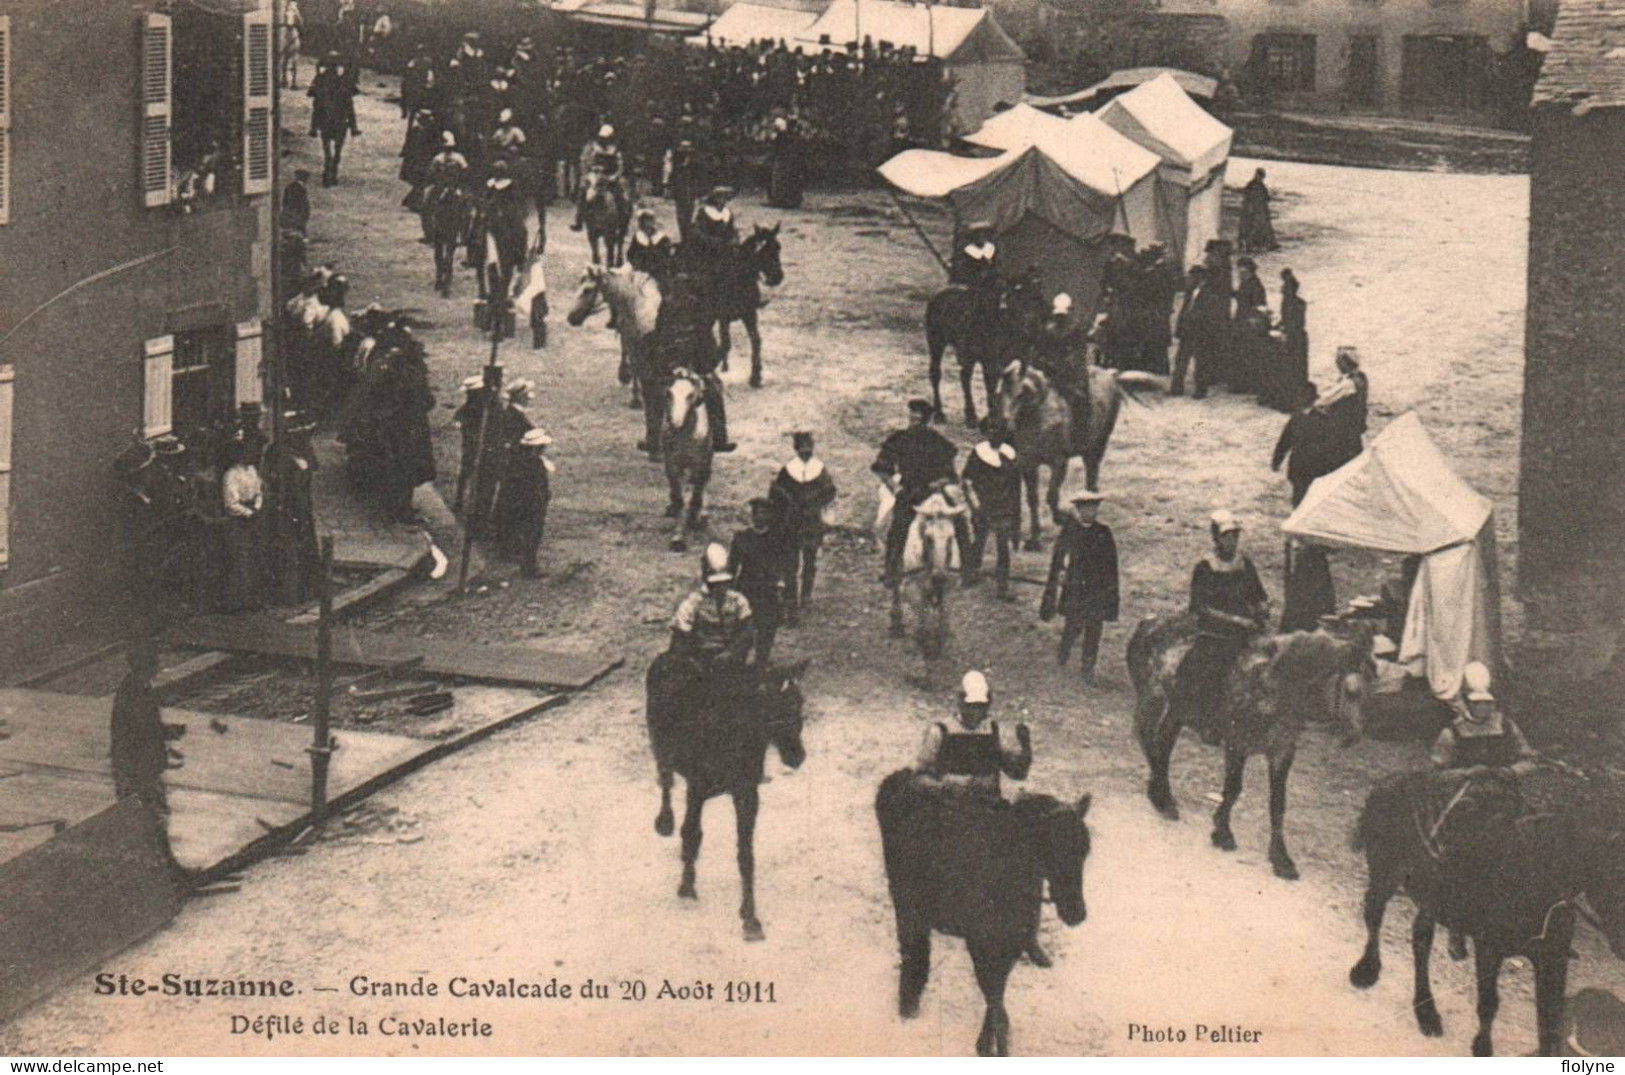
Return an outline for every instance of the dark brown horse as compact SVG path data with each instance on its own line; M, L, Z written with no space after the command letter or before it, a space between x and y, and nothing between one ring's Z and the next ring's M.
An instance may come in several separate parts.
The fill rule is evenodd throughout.
M604 264L612 269L622 264L624 248L630 224L630 207L618 196L611 183L602 181L589 181L583 196L582 220L587 234L593 265Z
M719 344L720 368L726 371L732 346L731 323L738 320L744 325L751 347L751 373L749 382L752 387L762 387L762 344L757 317L761 302L760 283L777 288L784 280L779 239L780 226L767 227L757 224L750 235L730 251L728 258L718 270L714 286L716 298L716 331Z
M1012 282L999 278L983 288L951 284L927 302L925 321L935 421L944 421L940 387L944 354L951 345L959 364L967 427L976 428L979 420L972 393L973 371L980 365L988 407L993 409L999 378L1009 361L1021 356L1039 332L1047 307L1035 278L1030 276Z
M892 773L881 783L875 804L902 960L899 983L899 1011L903 1018L914 1018L929 975L931 931L964 938L988 1009L976 1045L979 1055L1009 1055L1009 1020L1002 1001L1009 973L1036 933L1046 886L1061 921L1072 927L1086 918L1082 870L1090 849L1090 835L1085 820L1091 798L1086 794L1073 806L1046 795L1022 795L1013 802L987 799L960 789L946 788L907 769Z
M1148 797L1158 812L1173 821L1180 816L1169 785L1169 762L1181 727L1192 724L1210 744L1224 744L1226 765L1222 799L1213 816L1212 844L1224 851L1236 849L1229 815L1242 790L1244 767L1249 756L1262 753L1267 758L1270 778L1270 860L1275 875L1293 881L1299 874L1284 841L1286 786L1300 732L1305 723L1333 714L1346 730L1358 728L1370 657L1371 632L1363 625L1351 626L1349 639L1322 630L1265 636L1250 644L1231 668L1214 726L1203 726L1204 715L1189 710L1176 686L1180 666L1198 634L1195 616L1148 617L1138 625L1127 647L1128 670L1136 691L1135 728L1150 769Z
M453 281L457 249L467 242L473 222L474 210L470 194L464 186L432 188L427 196L422 211L424 229L433 247L435 270L435 288L442 296L449 297Z
M654 825L659 836L672 835L674 818L671 803L673 773L682 774L687 786L685 814L681 829L683 871L678 897L696 900L695 867L702 839L701 816L706 800L725 793L733 798L737 828L737 854L742 894L740 913L747 942L765 939L755 906L753 837L767 748L773 745L786 765L797 769L807 755L801 739L804 700L798 684L809 663L804 661L790 667L740 668L724 675L701 678L686 660L664 652L653 661L646 676L646 718L661 791L661 806Z
M1429 982L1429 963L1436 922L1473 938L1479 1026L1471 1047L1475 1056L1493 1055L1492 1026L1499 1007L1498 976L1505 958L1526 955L1534 966L1539 1051L1542 1056L1560 1055L1568 965L1577 916L1599 928L1616 956L1625 955L1625 780L1552 765L1539 765L1519 777L1509 770L1398 773L1376 785L1369 794L1355 832L1354 847L1365 852L1369 874L1363 914L1369 937L1364 951L1348 977L1354 986L1366 989L1379 979L1381 968L1380 936L1387 903L1402 890L1417 908L1412 930L1415 1014L1422 1034L1441 1037L1443 1028Z

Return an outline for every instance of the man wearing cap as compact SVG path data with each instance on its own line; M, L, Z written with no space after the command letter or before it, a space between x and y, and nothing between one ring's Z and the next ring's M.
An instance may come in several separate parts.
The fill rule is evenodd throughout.
M773 484L773 493L780 501L788 549L785 559L785 584L786 624L793 627L799 622L799 608L809 603L817 572L817 562L826 527L825 517L837 496L837 488L823 461L816 456L813 433L802 430L791 434L795 456L782 467Z
M540 577L537 556L544 533L547 512L551 497L550 476L556 471L553 462L545 456L545 450L553 440L542 428L536 427L525 432L509 458L509 471L504 477L504 491L511 509L504 523L510 530L504 537L518 558L521 577L532 579Z
M1080 378L1087 375L1079 356L1086 342L1074 312L1074 303L1070 295L1063 292L1056 295L1052 303L1052 309L1042 324L1034 356L1034 365L1046 375L1055 387L1070 398L1079 386Z
M635 216L636 223L627 248L626 259L634 270L646 273L658 280L664 280L669 270L674 247L670 238L659 225L655 212L652 208L645 206L638 209Z
M345 73L341 58L337 52L330 50L319 65L307 94L313 101L310 136L321 138L324 161L323 187L336 186L344 142L349 134L360 135L354 104L355 89Z
M1231 512L1219 509L1210 517L1210 536L1214 548L1194 567L1190 589L1189 613L1197 619L1198 634L1179 671L1181 700L1188 720L1209 742L1217 742L1221 731L1218 722L1229 672L1240 654L1267 623L1269 599L1251 559L1238 551L1242 526ZM1190 714L1202 718L1192 722Z
M1012 547L1019 533L1021 509L1021 480L1016 451L1008 442L1008 434L1002 419L991 415L982 422L985 437L966 458L961 476L973 517L974 539L969 546L964 566L964 585L969 586L979 581L987 542L992 537L996 552L996 594L1002 600L1010 600L1009 583Z
M472 477L479 449L479 432L485 417L488 396L484 387L484 378L477 374L463 379L460 386L465 394L464 400L454 413L453 421L461 433L461 454L453 510L462 513L469 484ZM487 452L495 446L487 444Z
M728 565L729 551L719 543L710 543L702 554L701 573L703 588L689 594L678 606L671 625L671 653L692 661L701 672L710 672L719 664L737 667L743 665L755 641L751 620L753 613L748 600L731 586L734 576Z
M885 582L894 586L900 575L902 553L915 508L931 494L933 483L940 480L955 481L954 462L957 450L948 439L930 427L931 402L917 398L909 401L909 425L904 429L893 432L883 441L871 470L885 482L896 498L885 546ZM968 547L967 534L960 534L961 547ZM964 528L962 520L955 529Z
M1013 743L998 722L989 720L992 693L986 675L973 669L962 677L956 725L951 729L945 721L932 722L924 734L914 769L926 779L995 801L1002 797L1001 776L1023 781L1029 772L1033 756L1029 727L1024 723L1015 724ZM1029 939L1026 954L1034 965L1047 968L1053 964L1035 935Z
M1040 608L1040 619L1047 623L1059 611L1065 621L1057 652L1057 662L1064 668L1075 642L1081 638L1081 665L1084 683L1093 687L1104 623L1117 621L1119 610L1119 575L1117 550L1111 530L1097 520L1104 494L1085 489L1071 497L1072 507L1058 536Z
M286 607L304 602L315 593L320 578L321 560L317 536L312 482L319 463L309 438L317 426L313 419L299 412L292 411L284 413L281 437L266 448L262 467L267 485L267 511L271 527L272 580L278 603Z
M752 613L754 663L759 667L766 666L770 658L782 612L781 587L784 583L786 550L781 534L775 533L776 504L768 497L754 497L749 502L750 526L735 532L730 549L728 568L735 580L734 587L747 600Z
M615 197L618 214L626 213L630 200L625 184L626 167L623 155L615 140L615 129L607 123L599 127L595 138L583 148L581 161L583 178L578 196L576 217L570 229L579 232L584 226L583 216L586 204L595 196L601 184L607 184Z

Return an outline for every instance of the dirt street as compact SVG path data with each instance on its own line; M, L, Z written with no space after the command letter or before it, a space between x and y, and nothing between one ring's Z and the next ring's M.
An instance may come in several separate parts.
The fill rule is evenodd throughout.
M879 779L911 758L925 723L948 714L961 671L987 668L1002 719L1030 721L1038 758L1028 785L1068 797L1093 792L1086 923L1067 931L1045 910L1053 970L1018 965L1007 994L1015 1053L1467 1054L1474 1020L1467 964L1450 964L1439 944L1434 975L1447 1036L1421 1038L1410 1015L1409 909L1395 903L1379 986L1360 994L1345 979L1364 937L1357 908L1365 867L1347 845L1355 813L1375 776L1426 763L1422 745L1368 742L1345 748L1321 728L1306 733L1292 778L1288 834L1304 879L1277 881L1265 861L1267 794L1259 761L1236 813L1237 853L1209 847L1207 816L1220 785L1220 755L1190 739L1177 748L1173 783L1186 820L1163 822L1146 803L1121 650L1136 619L1180 605L1213 508L1231 507L1249 523L1246 544L1278 602L1286 483L1267 468L1281 417L1235 397L1126 408L1104 468L1105 513L1122 549L1124 620L1106 633L1099 690L1054 667L1055 627L1037 624L1037 588L1021 585L1018 604L996 603L989 588L955 592L950 656L928 669L905 642L890 640L867 525L874 509L873 448L925 382L920 311L942 276L885 194L811 194L803 212L768 211L753 193L739 205L745 222L782 222L786 280L763 313L767 387L749 390L743 361L727 376L738 454L718 458L710 530L723 539L742 523L739 510L789 455L788 430L810 425L843 493L808 624L780 635L784 658L809 657L807 763L793 774L771 758L755 846L765 944L740 938L731 807L719 800L708 809L697 904L677 900L678 844L653 833L658 796L642 724L642 671L666 641L666 617L695 577L698 555L667 552L663 478L631 448L640 426L614 376L617 349L601 318L578 330L562 321L586 254L562 206L549 215L550 346L503 345L510 372L537 380L539 421L555 435L559 469L541 579L437 603L404 602L369 615L373 626L429 635L625 652L628 667L572 703L428 768L377 795L362 810L414 820L415 843L339 826L305 855L251 868L240 892L191 904L171 927L108 964L112 973L292 978L301 992L278 1001L97 997L86 977L0 1032L4 1053L947 1053L970 1053L983 1009L962 944L942 938L920 1018L897 1019L894 935L872 805ZM1283 250L1260 261L1273 298L1283 265L1303 280L1316 379L1326 380L1335 344L1358 344L1372 382L1373 426L1414 406L1466 479L1497 501L1507 579L1514 566L1527 183L1522 177L1358 170L1270 162ZM473 278L461 272L450 302L431 293L432 265L395 177L401 122L381 80L369 77L340 187L313 191L314 260L336 260L351 279L355 304L413 305L428 320L442 476L455 475L456 434L447 427L458 379L478 369L486 347L469 324ZM452 999L444 992L454 978L609 984L609 999ZM1534 1049L1530 974L1526 967L1505 974L1497 1047L1508 1055ZM488 1021L490 1038L380 1036L383 1018ZM1586 934L1570 986L1620 986L1625 976ZM286 1013L306 1019L302 1036L234 1034L231 1016ZM1378 558L1337 556L1339 597L1375 590ZM354 979L412 982L421 973L439 997L355 997ZM311 1034L310 1020L324 1012L367 1020L368 1038ZM774 1004L727 1004L726 982L772 983ZM1252 1046L1196 1041L1197 1025L1262 1032ZM293 164L312 160L299 99L290 97ZM715 999L658 998L662 981L713 984ZM1134 1027L1185 1032L1185 1043L1146 1044ZM1048 552L1019 554L1018 572L1041 576ZM1230 179L1244 182L1254 164L1236 160Z

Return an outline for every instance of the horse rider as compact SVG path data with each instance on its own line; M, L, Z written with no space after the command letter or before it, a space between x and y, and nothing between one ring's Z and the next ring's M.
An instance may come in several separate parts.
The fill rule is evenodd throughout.
M950 282L974 288L993 274L997 250L992 224L980 221L966 226L962 240L955 249L950 266Z
M1217 743L1222 733L1219 724L1230 669L1250 642L1266 628L1269 599L1251 559L1239 551L1242 525L1229 510L1218 510L1210 517L1210 536L1214 548L1195 565L1190 586L1189 611L1197 620L1198 634L1179 671L1182 699L1187 711L1187 719L1210 743ZM1201 719L1189 720L1192 713Z
M635 226L627 248L626 259L633 269L664 281L670 269L675 247L671 239L658 224L656 213L652 208L645 206L637 209Z
M690 236L696 252L711 271L718 271L724 264L724 260L738 244L737 226L729 202L734 195L733 188L719 185L714 187L696 210Z
M957 450L949 440L930 426L931 402L918 397L908 402L909 426L887 435L870 470L882 479L896 498L886 539L883 581L892 587L900 580L902 556L915 508L934 492L933 485L940 480L957 481L954 465ZM968 534L962 517L955 522L962 548L969 548Z
M756 667L765 667L770 659L784 604L781 593L785 573L783 562L786 553L781 536L775 526L777 513L775 502L767 497L754 497L749 502L750 526L736 531L730 547L729 570L735 577L735 587L746 599L752 611L753 660Z
M481 215L487 229L494 239L500 262L499 271L505 274L509 282L527 255L527 220L529 204L528 196L520 184L515 181L509 162L505 159L498 159L491 165L491 177L486 181ZM498 301L506 299L507 295L492 295Z
M751 607L748 600L730 585L734 579L727 548L718 543L710 543L702 555L701 570L702 588L691 593L679 604L672 621L670 652L688 661L699 675L705 676L717 671L737 669L743 666L755 642Z
M337 51L329 51L319 65L306 95L313 99L309 136L320 136L324 158L323 187L336 186L344 142L350 134L360 136L354 102L355 88L348 77L342 58Z
M921 743L914 770L928 780L991 800L1002 799L1001 776L1023 781L1027 777L1033 758L1030 730L1023 721L1015 724L1013 745L1000 723L988 719L991 711L991 687L985 674L973 669L962 676L956 725L952 728L944 721L933 722L927 729ZM1052 960L1040 945L1035 934L1028 942L1026 953L1034 966L1051 967Z
M1462 697L1452 704L1453 720L1438 734L1429 755L1435 768L1445 770L1488 768L1511 768L1515 773L1538 757L1515 722L1500 709L1491 691L1491 673L1483 663L1474 661L1464 667Z
M701 269L690 262L676 263L657 315L654 346L649 351L665 380L652 386L663 392L673 370L683 367L701 376L705 384L714 453L727 453L737 450L737 444L729 439L724 391L719 371L718 348L713 334L714 304ZM657 451L657 444L646 442L641 450Z
M603 184L607 184L615 200L617 215L624 215L631 201L626 186L626 169L625 158L615 140L615 128L607 123L599 128L595 138L587 143L582 152L582 179L577 201L577 213L570 230L583 231L585 208Z
M1070 295L1064 292L1056 295L1050 310L1040 327L1034 359L1034 363L1070 401L1081 382L1078 356L1086 344L1086 337L1074 313L1074 303Z
M454 191L466 187L470 172L469 162L458 148L457 136L453 131L445 130L440 135L441 147L429 163L427 174L427 188L424 200L425 206L435 203Z
M782 467L773 484L773 493L778 498L788 546L785 565L785 622L788 627L799 623L799 609L809 603L817 572L817 561L826 528L826 516L837 495L837 488L823 461L816 456L812 432L801 430L791 433L795 456Z

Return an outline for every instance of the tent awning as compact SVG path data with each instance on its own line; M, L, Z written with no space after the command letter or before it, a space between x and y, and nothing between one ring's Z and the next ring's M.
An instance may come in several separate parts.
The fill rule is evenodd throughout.
M1229 158L1233 134L1232 130L1207 112L1187 95L1173 75L1164 74L1112 100L1097 113L1100 120L1138 144L1157 153L1165 161L1189 172L1193 178L1205 177Z
M1174 68L1162 67L1139 67L1117 70L1102 80L1086 88L1069 94L1052 96L1028 96L1024 101L1038 108L1048 108L1069 105L1088 105L1101 94L1116 90L1131 89L1166 74L1174 79L1186 94L1194 98L1213 99L1217 90L1217 81L1209 77Z
M893 0L860 0L833 0L815 22L801 33L800 40L809 44L838 48L869 37L877 46L888 43L896 49L913 48L919 55L951 60L963 51L967 59L979 63L1018 62L1026 60L1022 50L999 25L989 9L952 7L939 4L900 3Z
M746 45L760 40L783 41L793 44L818 18L817 12L773 7L745 2L733 4L709 26L706 32L689 38L691 44L702 45L712 42L729 45Z
M583 23L630 29L651 30L658 33L689 35L705 28L710 22L710 17L702 13L662 9L655 10L651 18L643 4L610 0L596 0L566 12L568 18Z
M1476 538L1493 509L1493 503L1470 487L1453 472L1413 410L1392 421L1361 455L1338 470L1315 481L1300 505L1281 526L1288 535L1323 544L1374 549L1403 554L1424 554Z
M965 140L984 147L1010 151L1033 145L1069 175L1102 197L1118 197L1155 172L1160 163L1158 156L1121 135L1090 114L1062 120L1021 104L993 117Z

